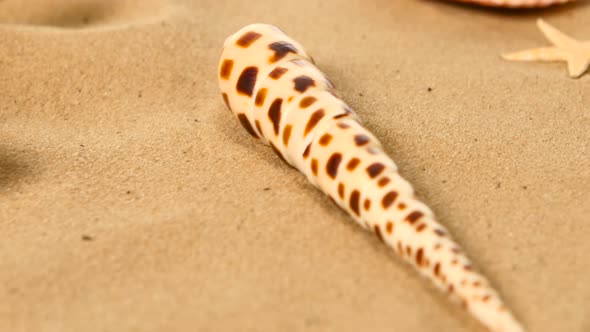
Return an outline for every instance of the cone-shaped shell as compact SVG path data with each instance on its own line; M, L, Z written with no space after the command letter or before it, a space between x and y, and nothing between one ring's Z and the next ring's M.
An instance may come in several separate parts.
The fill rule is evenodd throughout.
M219 84L226 103L248 132L270 146L283 160L303 173L313 185L330 197L335 203L345 210L363 227L373 232L425 277L454 300L460 303L475 317L493 332L521 332L522 328L502 302L499 296L486 279L474 269L473 265L444 227L437 222L432 211L416 197L412 185L400 176L396 165L384 152L378 139L362 126L357 116L335 93L333 85L316 66L301 46L278 29L267 25L255 24L244 28L226 40L219 65Z

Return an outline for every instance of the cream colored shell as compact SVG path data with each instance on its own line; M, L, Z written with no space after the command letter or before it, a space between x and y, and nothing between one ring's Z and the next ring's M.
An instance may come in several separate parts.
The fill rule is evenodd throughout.
M249 133L272 147L279 156L306 176L312 184L327 195L339 206L345 210L363 227L372 231L420 273L456 301L460 303L476 318L494 332L519 332L523 330L485 278L475 270L472 264L445 228L436 221L433 212L417 198L410 183L401 177L395 164L385 153L377 138L361 125L357 115L337 96L333 85L317 67L301 46L278 29L268 25L256 24L245 27L227 39L219 64L219 84L226 103Z

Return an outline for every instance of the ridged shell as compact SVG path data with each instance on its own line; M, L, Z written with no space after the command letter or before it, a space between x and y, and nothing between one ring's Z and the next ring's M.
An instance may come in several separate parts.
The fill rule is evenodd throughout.
M567 3L575 0L453 0L457 2L469 3L492 7L518 8L537 8L546 7L554 5Z

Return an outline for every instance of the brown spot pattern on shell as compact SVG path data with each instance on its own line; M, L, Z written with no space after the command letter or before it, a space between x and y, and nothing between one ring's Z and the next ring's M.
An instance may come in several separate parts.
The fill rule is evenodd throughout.
M319 71L299 44L286 36L279 30L263 25L255 25L240 31L224 49L219 65L218 75L224 102L237 117L248 133L268 144L281 159L302 172L335 203L346 209L359 224L373 232L379 240L390 246L405 260L417 268L447 294L462 302L465 308L494 331L521 332L520 327L503 304L497 294L471 264L460 248L436 221L427 207L417 199L411 186L398 174L395 164L386 156L380 143L373 135L359 124L357 115L340 99L331 82ZM474 0L472 2L484 2L489 0ZM514 3L520 0L503 0Z
M233 67L234 61L232 60L227 59L225 60L224 60L222 65L220 69L220 77L223 79L227 80L230 78Z
M252 66L244 69L240 75L237 82L236 87L237 92L248 96L252 96L253 91L256 81L258 73L258 67Z
M237 40L236 44L241 47L246 48L248 47L262 36L262 35L258 33L253 31L249 31Z

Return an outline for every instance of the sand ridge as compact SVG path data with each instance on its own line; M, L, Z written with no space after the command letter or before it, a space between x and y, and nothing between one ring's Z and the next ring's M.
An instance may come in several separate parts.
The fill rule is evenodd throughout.
M175 6L168 1L156 0L39 0L27 0L17 1L5 0L0 2L0 24L13 25L17 27L56 28L72 30L106 28L156 21L169 17Z

